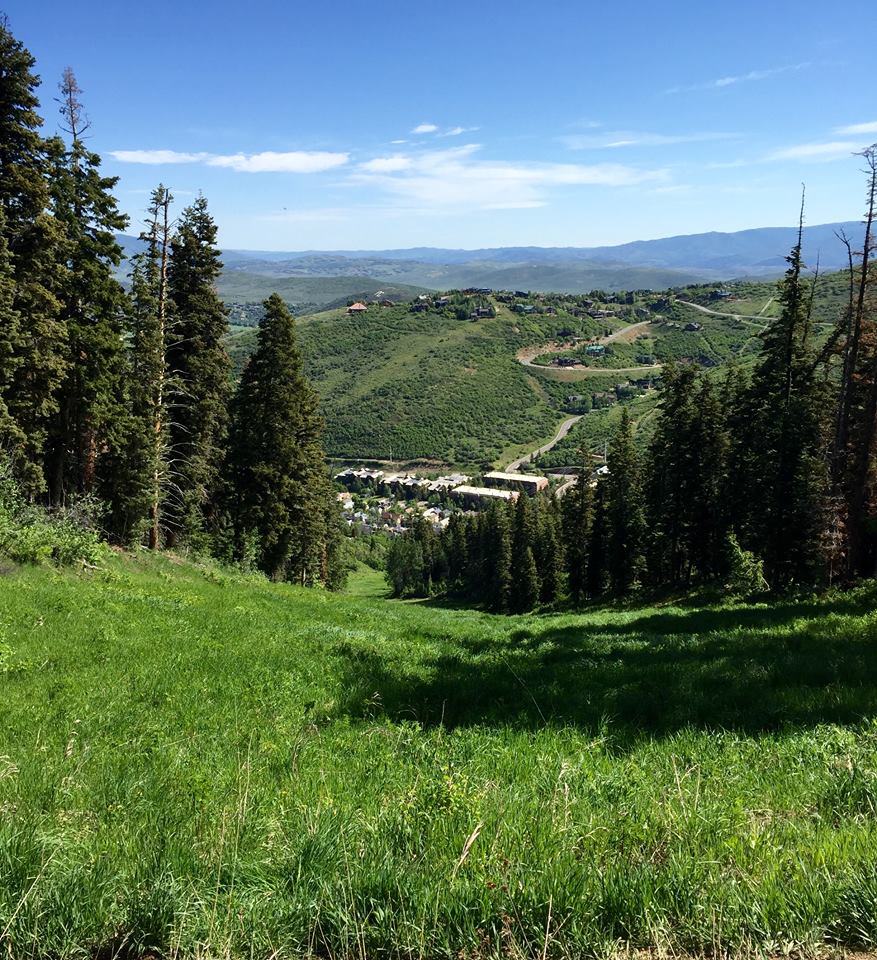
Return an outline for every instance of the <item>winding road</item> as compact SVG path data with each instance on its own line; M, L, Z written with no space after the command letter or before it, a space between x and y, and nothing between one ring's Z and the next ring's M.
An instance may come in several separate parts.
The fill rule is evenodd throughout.
M514 472L518 471L523 463L550 450L561 440L565 437L576 423L582 419L582 415L577 415L569 418L562 423L555 435L549 442L510 462L505 469L508 472Z
M590 376L618 373L633 373L652 370L660 370L661 364L642 365L620 368L590 367L557 367L534 363L535 358L548 353L560 353L570 350L568 345L554 341L545 344L526 347L519 350L516 355L518 362L527 367L534 368L555 378L569 382L574 382ZM595 341L603 345L622 340L633 340L640 331L648 327L651 321L648 320L629 325Z

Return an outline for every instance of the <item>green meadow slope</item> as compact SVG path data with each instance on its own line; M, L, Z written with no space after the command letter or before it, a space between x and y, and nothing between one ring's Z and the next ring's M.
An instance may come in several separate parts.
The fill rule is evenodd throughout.
M697 955L804 954L829 947L870 948L877 942L877 625L874 586L843 596L763 605L667 607L510 618L272 585L168 557L106 559L104 572L4 568L0 584L0 921L4 957L214 956L233 957L605 957L643 948Z

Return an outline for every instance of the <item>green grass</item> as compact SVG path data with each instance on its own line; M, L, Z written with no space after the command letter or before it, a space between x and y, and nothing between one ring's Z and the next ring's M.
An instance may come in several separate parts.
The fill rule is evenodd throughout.
M805 952L825 944L870 948L877 939L877 597L872 586L845 596L762 605L686 606L505 618L475 612L332 595L232 576L215 568L142 557L111 559L107 573L8 568L0 583L0 935L6 958L135 955L386 957L606 956L642 947L712 955Z
M375 569L360 561L354 570L349 573L344 591L347 596L371 599L389 598L390 591L383 571Z

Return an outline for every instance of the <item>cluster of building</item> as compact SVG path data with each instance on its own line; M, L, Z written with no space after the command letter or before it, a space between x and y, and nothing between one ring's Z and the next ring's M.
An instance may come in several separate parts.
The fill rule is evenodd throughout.
M447 508L432 506L422 501L400 502L391 497L383 497L367 502L347 492L339 492L337 496L343 517L349 527L354 528L360 533L367 534L375 532L382 532L392 536L398 536L411 526L415 518L422 517L438 532L448 525L453 510Z
M369 491L386 497L388 506L393 500L424 501L437 496L443 500L451 500L466 508L477 507L493 501L512 501L522 494L533 496L548 487L547 477L499 471L488 472L483 476L481 485L472 484L472 477L461 474L450 474L431 479L410 474L389 473L364 467L346 469L335 475L335 480L351 491L358 492ZM446 514L435 506L438 520L446 519ZM383 521L391 524L390 533L395 516L386 516ZM426 502L420 512L425 515L428 511ZM365 522L365 518L353 516L353 520ZM338 498L350 496L341 493Z

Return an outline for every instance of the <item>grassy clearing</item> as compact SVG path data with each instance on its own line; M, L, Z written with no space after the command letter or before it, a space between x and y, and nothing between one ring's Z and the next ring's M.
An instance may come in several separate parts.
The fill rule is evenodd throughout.
M877 940L877 621L873 587L846 596L765 606L677 607L510 618L276 586L162 558L114 559L105 574L23 568L0 578L0 930L6 957L130 954L366 957L605 956L644 946L686 952L750 954L833 945L868 947Z

